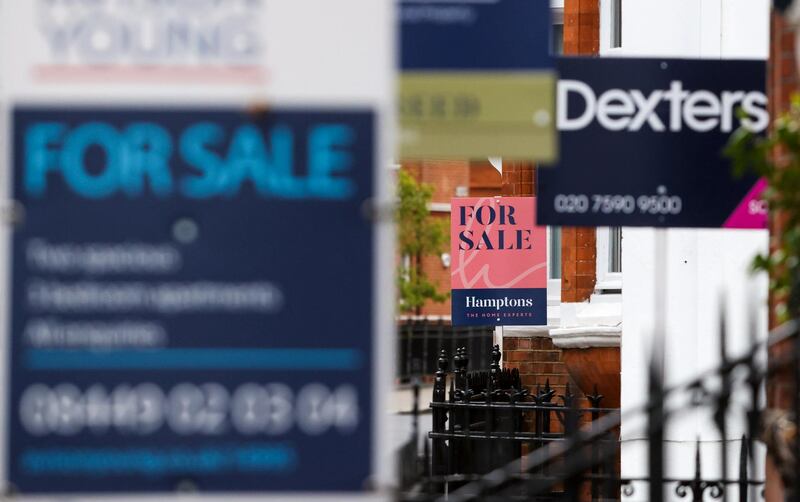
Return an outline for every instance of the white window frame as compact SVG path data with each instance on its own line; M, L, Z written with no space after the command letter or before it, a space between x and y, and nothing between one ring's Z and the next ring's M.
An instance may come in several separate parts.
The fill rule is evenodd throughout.
M564 12L564 0L551 0L551 14L552 24L563 24Z
M548 306L555 306L560 305L561 299L561 286L562 282L560 278L552 279L551 268L551 256L550 252L551 246L551 227L546 228L546 246L547 251L546 255L547 269L547 302Z
M559 25L562 26L562 34L563 34L564 17L564 0L551 0L551 25L555 26ZM562 55L561 53L553 53L553 57L558 57ZM561 45L563 48L563 35ZM551 52L554 48L551 45ZM551 42L552 45L552 39Z
M559 278L552 278L552 263L550 250L552 249L551 243L552 239L552 227L546 226L546 251L547 273L547 306L559 306L561 303L561 291L562 281L560 277L561 274L559 270ZM564 25L564 6L565 0L550 0L551 12L551 25ZM555 57L561 54L554 54Z
M622 55L624 44L624 39L622 40L623 46L617 47L613 46L614 38L615 23L614 14L614 4L615 0L600 0L600 55L617 56ZM624 13L620 22L624 24ZM620 26L620 33L623 33L623 26ZM625 0L621 0L622 5Z
M621 290L623 283L623 272L609 272L611 260L610 249L611 251L610 241L611 231L610 227L597 227L596 234L596 282L595 291L606 290Z

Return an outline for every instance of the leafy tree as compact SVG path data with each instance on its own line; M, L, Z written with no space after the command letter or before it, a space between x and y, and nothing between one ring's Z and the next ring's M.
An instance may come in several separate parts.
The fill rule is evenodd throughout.
M443 302L449 297L449 293L441 293L427 277L422 265L423 256L438 256L445 250L449 240L447 222L431 217L428 206L433 195L433 188L430 184L419 183L407 172L400 170L398 176L398 204L396 214L397 221L399 253L402 259L397 274L397 283L399 306L399 311L420 314L425 301Z
M772 245L769 254L755 257L753 269L767 271L770 277L770 289L776 302L776 315L780 322L800 316L800 98L794 97L789 111L776 120L767 136L752 133L743 128L736 131L729 142L725 153L732 159L736 173L755 172L767 180L768 186L763 197L769 206L771 217L779 222L782 232L780 240Z

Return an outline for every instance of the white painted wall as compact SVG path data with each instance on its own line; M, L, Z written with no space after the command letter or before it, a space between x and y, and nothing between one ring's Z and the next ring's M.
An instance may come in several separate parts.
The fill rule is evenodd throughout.
M648 356L653 340L657 288L661 288L666 299L665 374L667 385L681 383L719 364L717 336L721 303L726 304L730 354L741 353L750 342L746 327L748 305L757 305L759 336L766 337L766 314L767 280L762 276L754 278L749 272L750 261L758 252L767 250L767 232L734 230L665 230L665 283L656 283L656 230L625 228L623 232L623 269L622 406L623 417L641 404L647 395ZM603 54L609 56L675 57L751 59L768 57L769 0L623 0L622 49L600 48ZM704 476L720 475L719 437L707 411L683 412L680 419L672 422L666 431L669 476L693 476L695 443L698 438L702 442ZM644 422L627 418L622 423L622 472L625 477L644 475L647 469ZM741 437L745 429L740 416L729 421L729 474L735 476ZM647 486L642 483L628 500L647 500ZM667 487L665 500L678 500L672 487ZM608 30L607 17L601 20L604 30ZM728 496L737 497L735 486Z

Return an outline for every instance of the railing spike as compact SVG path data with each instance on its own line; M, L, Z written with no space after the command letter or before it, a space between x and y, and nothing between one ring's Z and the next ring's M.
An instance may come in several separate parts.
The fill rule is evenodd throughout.
M696 440L695 463L695 480L701 480L701 443L699 435Z
M742 434L741 441L741 446L739 460L739 502L747 502L748 498L749 485L748 480L748 470L747 466L748 462L748 445L746 436Z

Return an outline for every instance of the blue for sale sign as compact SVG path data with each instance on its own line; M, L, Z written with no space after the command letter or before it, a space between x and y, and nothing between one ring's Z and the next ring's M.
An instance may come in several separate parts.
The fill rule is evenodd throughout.
M537 0L495 0L485 1L463 0L401 0L398 8L401 26L401 70L519 70L552 69L555 63L550 55L550 6L548 2Z
M7 477L20 492L164 492L187 486L203 491L363 492L373 464L372 373L373 228L362 212L364 201L372 197L375 159L374 114L369 110L274 110L255 116L232 110L78 109L20 108L13 115L14 198L24 207L24 218L13 233L9 452ZM346 462L330 461L347 451Z
M557 122L560 135L561 161L552 169L540 169L538 176L538 223L547 225L742 228L767 228L767 208L759 198L767 185L755 175L736 177L723 151L731 135L740 126L755 132L763 132L769 124L765 91L765 61L656 59L562 58L559 62L560 80L558 84Z
M402 158L483 158L491 156L553 162L558 154L553 119L555 74L550 49L551 20L549 3L545 0L402 0L397 4L400 29L400 63L401 69L399 111L401 125L400 148Z

